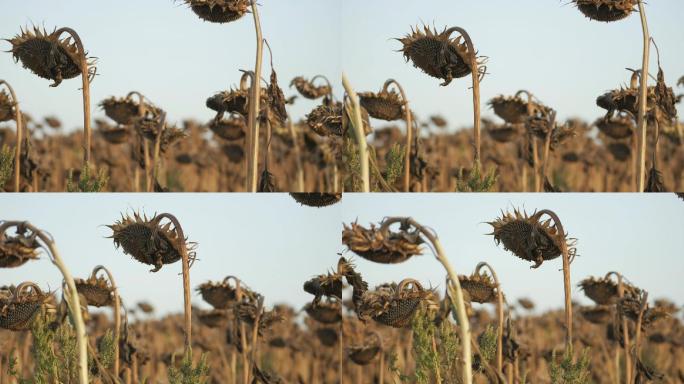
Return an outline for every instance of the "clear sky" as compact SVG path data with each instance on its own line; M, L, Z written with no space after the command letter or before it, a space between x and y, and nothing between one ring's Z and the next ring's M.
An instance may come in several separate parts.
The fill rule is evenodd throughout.
M205 99L216 92L238 84L241 74L240 69L254 70L256 43L254 23L250 14L235 22L223 25L201 21L182 1L164 0L133 0L92 2L84 0L61 0L57 2L38 0L0 0L0 38L10 38L19 33L21 27L34 25L44 26L51 31L54 27L70 26L78 32L91 56L98 57L98 76L91 86L94 117L105 116L95 105L110 95L122 96L132 90L140 91L166 111L171 122L193 117L205 122L216 114L205 107ZM263 34L273 50L275 70L287 97L297 91L288 88L291 78L300 75L310 78L320 73L339 83L339 2L335 0L314 0L276 1L259 1ZM65 80L58 88L50 88L51 81L39 78L13 61L11 53L0 53L0 77L13 85L26 111L36 117L55 115L61 118L67 128L82 127L80 79ZM289 113L296 117L302 117L317 104L300 97ZM265 47L263 77L268 79L270 72L268 51ZM0 40L0 50L7 51L12 45Z
M397 39L409 32L411 27L421 23L434 24L440 29L446 26L461 26L470 33L479 52L490 57L487 76L482 86L483 116L492 116L484 102L500 93L510 94L522 88L532 91L544 102L557 109L561 118L576 116L591 120L602 114L594 102L597 95L627 82L629 74L624 67L638 68L641 62L641 33L638 13L622 21L607 24L588 20L567 0L493 0L485 1L445 0L262 0L260 9L264 33L274 50L276 67L283 87L295 76L325 74L332 80L338 96L341 89L339 74L343 68L356 89L377 91L388 77L396 78L405 87L416 114L425 117L439 111L455 126L471 125L472 106L468 79L460 79L445 87L404 61ZM203 105L207 96L238 82L241 69L253 69L255 45L252 20L249 16L227 26L202 22L183 4L169 0L98 2L96 6L86 0L64 0L57 2L34 0L0 0L0 38L11 38L25 25L70 26L80 33L88 50L99 59L99 76L92 86L93 103L111 95L122 95L135 88L167 110L172 121L186 118L209 119L213 113ZM0 54L0 76L15 86L25 109L36 117L53 114L62 117L67 127L81 126L80 81L69 80L56 89L49 88L47 80L40 79L13 63L10 54ZM677 0L648 1L647 11L651 32L661 50L661 60L669 83L673 85L684 72L684 30L681 26L684 2ZM316 105L301 98L290 111L294 117L302 117ZM0 49L9 49L9 42L0 42Z
M228 275L236 275L267 298L267 306L284 301L300 307L312 298L301 289L304 281L336 266L337 254L345 249L340 240L342 224L357 220L364 226L390 215L410 216L436 230L458 274L471 273L479 261L486 261L495 267L508 298L531 297L542 308L561 308L563 294L561 264L559 259L544 263L538 270L531 270L528 263L513 256L495 245L486 221L494 220L502 210L523 207L529 211L547 208L555 211L572 237L578 238L578 256L571 266L574 299L587 303L575 283L590 275L603 275L610 270L619 270L634 283L650 292L651 298L668 297L683 305L684 288L678 283L684 270L681 251L684 247L684 203L673 195L587 194L440 194L418 195L382 194L362 195L349 193L336 205L321 209L302 207L285 194L154 194L44 194L0 195L1 220L28 220L53 235L65 261L75 276L85 276L99 263L112 269L126 304L148 299L163 313L182 310L181 264L164 266L160 272L152 274L149 266L141 264L114 247L107 224L112 224L123 211L169 212L177 216L190 240L198 242L198 260L191 270L192 288L209 279L219 280ZM408 277L443 288L444 271L429 253L398 265L374 264L347 252L371 286ZM0 269L0 286L32 279L45 288L59 289L61 276L44 256L17 269ZM193 303L205 307L200 297L193 293Z

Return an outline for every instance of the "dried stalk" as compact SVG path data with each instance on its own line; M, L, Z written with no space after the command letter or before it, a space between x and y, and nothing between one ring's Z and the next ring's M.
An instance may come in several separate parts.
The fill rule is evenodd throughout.
M636 192L644 192L645 176L646 150L647 138L647 122L645 117L647 105L648 79L650 44L650 38L646 15L642 0L637 0L642 29L643 39L643 43L642 64L640 80L639 93L638 117L637 119L640 142L640 146L638 154L638 188Z
M352 124L354 128L354 133L357 143L360 157L362 185L362 192L370 192L369 168L368 159L369 158L367 146L361 113L359 98L358 96L351 86L348 79L344 73L342 75L343 85L351 101L351 110Z
M20 192L20 179L21 147L23 131L23 121L17 97L12 87L4 80L0 79L0 86L4 85L8 90L10 94L14 108L16 127L16 143L14 165L14 192Z

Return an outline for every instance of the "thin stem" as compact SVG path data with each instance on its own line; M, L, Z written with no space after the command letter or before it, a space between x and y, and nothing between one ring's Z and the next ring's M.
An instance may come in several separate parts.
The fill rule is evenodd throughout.
M648 305L647 298L648 300L648 292L644 291L641 297L641 306L635 326L635 343L633 352L634 354L633 359L631 376L634 376L635 372L637 372L637 367L640 357L640 349L642 334L641 326L642 326L643 317Z
M631 370L630 337L628 327L627 319L617 311L618 320L622 322L622 329L624 346L625 362L625 383L632 384L631 376ZM624 297L624 281L623 275L618 272L613 271L606 274L606 278L610 277L611 275L615 275L617 279L618 283L618 298L621 299ZM619 348L619 342L618 344L618 350Z
M14 165L14 192L20 192L20 180L21 176L20 172L21 162L21 147L23 131L23 121L18 100L14 91L10 84L5 81L0 79L0 86L3 85L8 89L11 97L14 108L16 124L16 141Z
M256 38L256 58L254 74L251 85L248 120L251 134L248 163L248 192L256 192L258 181L258 163L259 141L259 123L258 116L260 109L260 95L261 87L259 81L261 75L263 48L263 41L258 9L256 1L252 1L251 5L255 28Z
M68 27L64 27L57 30L54 34L57 38L63 33L68 33L74 40L78 48L80 61L82 82L83 107L84 125L84 167L89 166L91 155L91 137L90 114L90 72L84 46L79 36L76 31Z
M497 288L497 305L496 303L497 311L497 348L496 352L497 360L497 372L503 373L503 338L504 316L503 296L502 289L495 271L491 266L491 265L485 262L480 262L476 267L476 274L479 274L480 268L486 267L490 272Z
M98 265L93 270L92 277L96 278L97 273L101 270L105 272L111 285L114 298L114 321L115 325L114 334L114 357L113 374L118 378L120 364L119 353L119 343L121 326L120 299L117 286L113 276L109 270L102 265Z
M455 299L454 308L457 315L459 326L461 332L462 348L463 380L463 384L472 384L473 376L472 368L471 337L470 327L466 312L462 289L458 277L455 270L451 265L441 244L438 237L432 232L411 218L391 217L384 220L379 230L384 231L391 225L395 223L403 223L415 227L422 235L426 237L433 247L435 255L447 272L451 281L451 290Z
M192 315L189 265L189 258L186 243L186 239L182 228L179 221L174 215L167 213L161 213L156 216L153 224L158 225L162 220L166 218L173 224L177 237L177 246L181 254L184 297L184 312L185 334L185 353L187 354L191 351L192 327Z
M474 129L474 165L479 167L480 163L480 89L479 85L480 81L480 74L474 45L469 35L463 28L457 27L448 28L445 33L447 37L454 32L458 32L465 40L469 53L473 90L473 107Z
M351 101L351 115L354 128L354 133L357 143L360 157L362 185L362 192L370 192L369 167L367 144L363 127L359 98L355 91L353 89L345 73L342 74L343 85Z
M398 89L401 95L403 103L406 125L406 145L404 159L404 171L403 188L404 192L409 192L410 188L410 163L412 139L412 115L407 97L403 88L395 79L388 79L383 86L383 90L387 90L390 85L394 84Z
M559 242L563 263L563 273L564 283L566 326L566 349L572 347L572 309L570 277L570 257L566 239L566 233L558 216L552 210L544 209L539 211L531 217L539 221L543 215L548 215L552 220L557 230L558 244Z
M643 43L642 64L640 80L638 114L637 122L638 126L640 141L640 146L638 154L638 188L636 192L644 192L645 176L646 150L647 138L647 122L645 117L647 106L648 79L650 44L650 39L649 30L646 17L645 8L642 0L637 0L640 18L642 27Z
M546 179L546 174L548 166L550 159L549 160L550 147L551 139L553 131L555 128L556 115L556 111L552 111L550 115L549 124L546 134L544 143L542 164L541 165L540 177L541 183L544 183Z
M153 154L152 171L151 169L152 174L152 178L156 183L160 150L163 133L166 127L166 112L162 111L161 113L160 120L159 124L157 128L157 134L155 138L155 142ZM148 190L149 193L153 191Z
M43 246L47 249L51 261L60 271L68 288L68 292L65 292L65 296L69 299L69 310L72 317L77 339L77 345L79 356L78 364L79 366L79 384L89 384L88 374L87 345L87 336L82 314L80 301L73 277L63 261L53 239L48 235L28 222L14 221L7 221L0 224L0 234L4 235L5 231L11 227L20 227L28 229L38 237L43 242Z

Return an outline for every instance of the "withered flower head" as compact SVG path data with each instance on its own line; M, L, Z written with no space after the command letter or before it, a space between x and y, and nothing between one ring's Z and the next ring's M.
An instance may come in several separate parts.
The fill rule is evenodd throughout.
M580 308L581 315L588 321L594 324L606 324L610 322L613 317L612 306L600 305L596 305L598 306Z
M494 303L497 299L497 286L491 277L486 273L473 273L471 276L459 275L459 281L464 293L464 299L469 302L471 301L479 303Z
M15 331L23 331L29 329L34 318L50 298L50 294L42 292L35 283L25 282L16 287L10 287L8 292L12 295L6 297L0 295L0 329L5 329Z
M491 138L497 142L504 143L510 142L520 136L521 130L518 125L510 124L505 124L501 126L492 125L486 128L486 132L488 133Z
M469 51L467 45L462 41L462 36L453 39L448 36L446 28L439 34L428 26L423 26L423 28L417 27L403 38L398 39L403 45L401 51L407 61L411 60L413 65L432 77L445 80L441 85L446 86L455 78L461 78L471 73L471 66L470 55L477 53Z
M200 311L198 314L199 321L204 325L210 328L221 328L225 326L231 318L231 312L226 310L216 309L205 311Z
M92 275L87 279L74 279L77 291L86 299L86 304L90 306L103 307L112 306L114 302L114 289L105 277L97 277Z
M618 284L609 277L598 278L594 277L590 277L581 281L578 285L584 291L585 295L599 305L606 305L615 304L618 299ZM632 285L623 282L624 296L635 297L639 295L640 290Z
M303 286L304 291L315 296L314 303L317 304L323 296L330 297L334 297L340 300L342 299L343 274L337 273L327 273L327 274L314 277L306 281Z
M518 95L510 96L499 95L491 99L488 103L495 113L498 116L508 123L513 124L517 124L524 123L527 117L532 111L528 112L528 102L526 101Z
M341 303L336 300L334 301L321 301L317 303L307 303L304 308L308 315L315 320L324 324L332 324L340 322L342 319Z
M587 17L593 20L604 22L611 22L620 20L626 18L634 11L637 4L637 0L572 0L580 11Z
M235 163L241 163L244 158L245 153L242 145L238 144L227 144L222 146L222 150L227 157L230 162Z
M251 4L251 0L183 0L185 4L190 6L194 13L203 20L216 23L226 23L236 21L249 11Z
M128 142L130 134L130 130L129 126L112 126L104 121L102 120L96 120L97 133L99 133L108 143L113 144L122 144Z
M241 300L252 301L256 301L256 296L257 294L243 284L238 279L233 276L229 276L220 282L215 282L209 281L202 284L197 288L204 300L216 309L230 309L234 303L238 301L238 291L240 292ZM229 284L231 279L234 281L234 285Z
M354 345L347 348L347 354L351 361L358 365L364 366L370 364L382 349L380 337L377 333L372 333L373 336L360 345Z
M666 190L661 172L652 165L649 170L645 188L644 192L666 192Z
M538 268L545 261L554 259L562 255L563 241L568 249L570 259L575 257L574 239L568 239L567 234L558 233L557 223L553 223L551 219L541 222L541 216L538 212L529 217L525 211L521 212L516 209L512 212L502 213L502 217L498 218L494 221L489 223L493 228L492 234L497 244L503 243L504 249L508 250L521 259L536 263L532 268Z
M402 328L409 325L420 304L425 301L430 306L439 306L433 300L433 292L429 290L425 290L420 283L412 279L404 279L397 285L387 285L380 287L374 291L368 291L363 294L360 305L356 308L361 319L370 318L381 324L397 328Z
M60 40L56 30L51 33L34 26L33 30L29 29L23 30L13 38L8 40L12 45L11 53L16 61L21 61L23 67L28 69L41 78L55 81L51 86L56 87L65 79L74 78L82 74L80 52L70 36ZM89 67L94 64L94 59L87 59Z
M382 225L378 228L374 224L368 229L354 222L347 226L345 223L342 233L342 241L351 251L368 260L385 264L391 264L400 263L407 260L413 256L422 255L421 245L423 241L418 230L403 224L400 226L399 231L393 231Z
M433 124L439 128L445 128L447 125L448 124L446 119L442 116L438 115L433 115L429 117L431 118L430 119Z
M329 95L332 91L328 84L317 86L312 83L315 78L310 81L305 78L301 76L296 76L298 77L293 78L290 84L290 87L295 86L296 90L303 96L308 99L314 100L324 96Z
M342 103L337 102L330 105L322 104L313 109L306 117L308 126L316 133L321 136L343 136L344 132L342 118L344 108Z
M290 194L294 200L303 205L314 207L323 207L332 205L340 201L342 197L342 193L332 193L310 192L294 192Z
M41 247L36 238L35 234L27 233L27 229L20 226L14 236L10 236L6 233L0 233L0 268L11 268L18 267L24 264L28 261L38 259L38 249Z
M134 212L132 217L128 215L123 217L118 221L108 227L113 230L112 238L116 247L122 247L124 252L142 263L155 266L152 272L158 272L163 265L173 263L181 259L183 250L178 247L185 246L189 257L193 262L195 258L195 243L188 243L186 239L179 239L176 228L172 228L172 222L162 226L156 215L149 219L145 215L141 216Z
M600 132L613 139L624 139L632 136L635 126L633 119L623 115L619 116L613 117L607 119L603 118L599 119L594 123Z
M369 115L374 118L388 121L401 120L404 116L404 104L397 92L383 88L378 93L368 92L362 92L358 93L359 100L362 107L366 109Z
M129 125L135 122L136 119L142 114L141 105L131 97L126 97L118 98L113 96L100 102L100 106L104 111L106 115L117 123L123 125ZM155 108L146 104L143 108L150 110Z
M11 120L14 118L14 103L10 99L9 95L3 90L0 90L0 122L3 122Z

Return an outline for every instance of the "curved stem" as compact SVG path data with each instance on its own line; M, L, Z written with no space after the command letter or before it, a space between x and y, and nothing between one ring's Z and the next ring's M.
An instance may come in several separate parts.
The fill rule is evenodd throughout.
M263 50L263 40L258 10L257 1L252 1L251 5L255 28L256 38L256 58L254 74L251 86L251 93L249 107L249 127L251 134L248 163L248 192L256 192L257 188L259 137L259 125L258 116L260 109L260 94L261 88L259 82L255 80L261 77L262 60Z
M469 35L463 28L457 27L448 28L445 33L447 37L454 32L458 32L464 39L468 49L470 62L473 88L473 107L474 129L474 164L479 167L480 163L480 97L479 76L480 76L475 48L472 40Z
M411 118L412 118L408 100L402 86L394 79L388 79L383 86L383 90L387 90L390 85L395 85L398 89L401 95L404 106L405 119L406 123L406 145L404 157L404 171L403 188L404 192L409 192L410 186L410 162L412 139L412 123Z
M367 145L361 114L361 109L358 95L355 92L345 74L342 74L343 85L351 101L351 108L352 110L350 114L352 118L354 129L354 135L356 139L358 147L361 166L362 190L361 192L370 192L369 165Z
M563 263L563 271L564 283L566 326L566 349L572 347L572 305L571 296L570 273L570 257L566 239L566 233L558 216L553 211L546 209L542 209L531 217L539 221L543 215L548 215L552 219L557 230L557 235L561 251Z
M619 311L615 311L617 312L618 320L621 321L622 326L623 340L624 344L625 364L625 383L632 383L631 359L630 348L630 338L627 320L625 316L621 315ZM621 299L624 297L624 281L623 275L618 272L612 271L605 275L606 279L612 275L616 276L618 283L618 298ZM619 342L618 344L618 351L619 349Z
M87 336L82 314L80 301L73 277L63 261L53 239L48 235L28 222L14 221L7 221L0 224L0 234L4 234L9 227L20 227L28 229L38 237L43 243L43 247L47 249L51 261L60 271L68 288L67 296L70 302L68 307L72 317L77 339L77 346L79 355L78 359L79 369L79 384L88 384Z
M550 117L548 121L549 124L547 130L544 143L542 165L541 163L540 178L541 184L545 183L546 178L546 174L549 162L550 144L553 131L555 128L556 115L556 111L554 110L550 113ZM541 189L537 192L541 192Z
M647 140L647 122L645 117L647 105L648 79L650 44L650 36L645 11L642 0L637 0L642 29L643 41L642 66L641 71L639 93L638 116L637 121L639 134L640 144L638 155L638 188L636 192L644 192L645 176L646 148Z
M187 354L191 351L192 321L191 323L192 313L190 287L189 258L187 249L185 236L182 228L178 220L174 215L167 213L161 213L156 216L153 225L158 225L162 219L168 219L173 224L177 236L178 248L181 254L184 297L184 311L185 333L185 353Z
M120 299L117 286L113 276L109 270L102 265L98 265L93 270L92 277L96 278L97 273L101 270L105 272L111 285L114 296L114 356L115 356L113 368L113 374L118 378L120 362L119 355L119 343L121 326Z
M3 85L7 88L10 94L14 108L16 124L16 143L14 165L14 192L20 192L20 181L21 173L20 175L21 159L21 146L23 131L23 121L18 100L14 91L10 84L5 81L0 79L0 86Z
M152 171L152 180L156 183L157 179L157 175L160 151L161 143L162 138L164 130L166 127L166 112L162 111L159 124L157 128L157 134L155 138L155 142L153 154ZM152 192L150 189L148 192Z
M454 308L457 314L459 326L461 332L463 375L463 384L472 384L473 377L472 366L471 339L470 327L466 312L462 289L456 271L451 265L441 244L438 237L432 232L411 218L390 217L385 219L379 229L381 232L394 223L400 223L407 224L416 228L433 246L435 255L447 272L451 281L453 295L455 299Z
M82 82L83 107L84 125L84 167L89 166L91 155L91 138L90 115L90 73L85 49L79 35L73 29L66 27L57 30L53 33L57 38L63 33L68 33L74 40L79 51Z
M503 295L500 283L499 282L498 277L491 265L485 262L479 262L476 267L476 274L479 274L481 268L486 267L492 275L497 288L497 348L496 352L497 360L497 370L501 375L503 372L503 332L504 322Z

